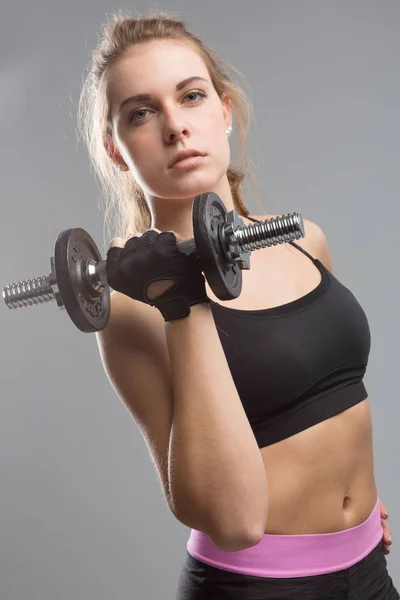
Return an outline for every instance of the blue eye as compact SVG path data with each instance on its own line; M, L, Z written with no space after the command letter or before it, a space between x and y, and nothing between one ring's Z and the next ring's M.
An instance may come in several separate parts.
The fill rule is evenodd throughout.
M141 108L142 109L137 109L128 115L128 122L131 123L135 122L142 121L145 117L140 118L139 116L137 119L137 114L149 112L149 109ZM203 92L198 90L194 90L187 93L184 97L184 99L194 95L196 96L196 100L189 101L189 104L193 103L197 100L197 96L200 96L202 98L206 98L207 94Z
M192 91L188 93L185 97L185 98L192 94L199 95L204 98L206 97L206 94L203 92L196 90L197 91Z
M141 120L140 118L138 119L133 118L136 117L139 113L143 113L148 112L148 109L140 109L131 113L129 117L129 122L133 122L135 120Z

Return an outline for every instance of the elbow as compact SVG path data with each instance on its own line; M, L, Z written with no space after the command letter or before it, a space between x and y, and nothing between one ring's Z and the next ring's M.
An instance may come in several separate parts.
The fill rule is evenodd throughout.
M256 546L262 539L265 533L267 518L265 513L261 521L254 519L238 528L237 524L222 528L215 525L210 527L210 532L205 532L210 538L216 547L227 552L235 552Z
M264 531L260 532L259 530L255 532L246 532L245 534L232 536L233 535L209 535L210 539L216 547L226 552L236 552L253 547L260 543L264 535Z
M216 547L227 552L235 552L256 546L261 542L265 533L267 521L267 512L263 513L261 520L255 517L242 523L238 528L238 522L229 526L225 523L223 528L216 526L214 521L213 526L210 526L211 536L206 532Z
M216 547L227 552L235 552L255 546L261 541L265 533L268 510L268 502L260 501L256 511L248 509L246 518L231 515L228 520L226 513L226 508L218 510L205 510L204 503L196 509L193 500L181 503L179 507L171 499L170 508L175 518L184 525L192 529L202 532L207 535ZM257 514L262 509L262 516Z
M265 533L266 525L266 518L259 522L253 519L251 523L243 524L240 528L232 526L224 529L213 527L210 528L211 534L207 534L216 547L227 552L235 552L253 547L260 543Z
M172 504L170 504L170 508L175 518L187 527L205 533L216 547L227 552L235 552L249 548L257 545L263 537L265 530L265 524L259 527L252 527L244 526L238 530L237 526L223 529L219 526L215 526L215 522L210 523L210 519L197 517L192 512L190 516L184 515L172 509Z

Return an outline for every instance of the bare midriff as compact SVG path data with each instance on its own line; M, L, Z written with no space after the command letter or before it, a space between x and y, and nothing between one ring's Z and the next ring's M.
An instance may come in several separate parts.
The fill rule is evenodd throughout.
M341 531L357 526L368 518L374 507L377 499L377 490L374 475L372 429L369 402L367 398L349 409L287 439L261 449L267 480L269 493L267 526L265 533L285 535L326 533Z

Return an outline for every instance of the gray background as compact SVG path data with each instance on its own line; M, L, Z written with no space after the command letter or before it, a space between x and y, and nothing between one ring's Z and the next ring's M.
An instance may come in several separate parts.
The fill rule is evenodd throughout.
M262 202L269 213L299 212L325 229L333 257L335 275L352 290L368 315L373 342L365 382L372 404L376 476L380 496L387 506L395 544L387 561L395 584L399 587L400 532L398 354L399 327L398 242L399 205L400 5L399 0L359 1L282 0L239 3L220 1L113 4L102 1L17 0L2 7L0 26L0 116L1 254L0 285L47 273L57 233L70 227L84 227L103 249L103 216L99 207L99 190L90 171L85 151L76 144L76 109L83 73L105 17L119 8L143 11L149 8L175 9L192 29L245 73L256 113L248 141L260 181ZM11 312L3 303L0 309L1 336L0 501L0 594L2 600L105 600L110 598L173 599L190 530L175 520L167 508L146 446L131 417L112 389L100 363L95 336L82 334L54 304ZM261 213L254 196L247 199L253 214Z

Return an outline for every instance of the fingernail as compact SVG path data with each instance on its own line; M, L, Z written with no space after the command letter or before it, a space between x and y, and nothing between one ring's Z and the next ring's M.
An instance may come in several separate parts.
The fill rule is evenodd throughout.
M389 543L392 543L392 536L390 535L389 534L388 539Z
M386 512L384 512L384 518L387 519L388 517L388 513Z

